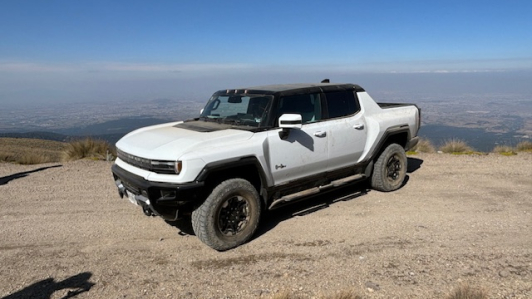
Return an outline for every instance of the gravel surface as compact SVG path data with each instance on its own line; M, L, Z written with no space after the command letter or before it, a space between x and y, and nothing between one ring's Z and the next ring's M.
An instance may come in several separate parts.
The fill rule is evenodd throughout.
M367 190L363 184L350 187L271 212L264 217L255 238L241 247L225 252L218 252L206 246L190 233L190 225L185 222L169 225L161 219L144 216L140 209L118 196L110 171L110 162L87 161L27 166L0 163L0 297L10 298L271 298L277 293L287 291L308 298L334 294L342 290L353 290L365 298L442 298L462 283L481 288L493 298L532 298L532 153L509 157L497 155L469 156L427 154L410 157L408 180L403 188L390 194Z

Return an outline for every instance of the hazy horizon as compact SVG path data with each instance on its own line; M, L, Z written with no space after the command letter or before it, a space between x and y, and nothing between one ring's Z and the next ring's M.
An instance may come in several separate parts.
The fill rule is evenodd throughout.
M429 73L326 73L276 73L266 74L258 72L242 72L229 75L208 76L193 78L165 78L149 80L134 80L126 78L109 82L96 78L83 84L67 84L62 80L47 82L43 85L16 91L9 88L17 78L0 80L0 96L4 107L23 107L27 105L45 106L52 104L71 104L92 102L97 103L115 103L119 101L147 101L157 99L181 100L206 102L212 93L221 89L283 83L305 83L318 82L327 77L333 82L352 83L359 84L378 100L382 100L382 94L392 98L401 97L411 98L413 102L425 96L444 98L450 96L473 94L490 94L488 93L527 95L532 99L532 71L471 72Z
M283 1L253 2L237 0L229 2L210 1L194 2L159 1L155 3L128 1L67 1L54 0L42 2L10 1L0 3L0 100L3 107L39 104L133 101L162 98L177 99L205 99L217 89L275 83L318 82L328 77L333 82L359 83L370 92L409 93L471 93L494 92L528 94L532 92L532 18L528 15L532 8L532 1L499 2L474 0L437 2L413 1L402 3L391 1L376 2L360 1Z

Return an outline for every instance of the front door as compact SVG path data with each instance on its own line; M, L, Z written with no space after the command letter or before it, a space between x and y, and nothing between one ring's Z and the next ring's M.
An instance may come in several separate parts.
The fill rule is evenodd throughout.
M328 139L327 132L322 123L303 124L302 129L291 129L289 135L285 140L281 139L279 135L280 129L269 131L267 140L269 157L268 161L272 176L275 185L286 183L309 175L320 173L325 171L327 167L328 153Z
M328 142L329 138L328 133L327 122L322 122L322 102L320 93L313 93L309 94L300 94L283 97L279 99L277 110L278 117L284 114L299 114L302 118L302 127L299 129L289 129L289 136L282 140L279 134L282 129L273 130L268 132L267 146L268 151L266 155L275 185L286 183L301 178L326 171L327 167L328 153Z

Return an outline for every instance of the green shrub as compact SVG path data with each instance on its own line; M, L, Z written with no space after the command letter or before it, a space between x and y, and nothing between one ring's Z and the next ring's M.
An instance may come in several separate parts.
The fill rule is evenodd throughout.
M473 149L465 142L461 140L455 139L451 139L443 144L440 148L440 150L444 153L460 154L464 154L473 153Z
M84 138L86 139L76 140L68 143L67 147L64 151L64 155L63 160L69 161L74 160L82 159L86 158L100 160L109 160L109 155L117 156L114 150L106 141L89 138Z

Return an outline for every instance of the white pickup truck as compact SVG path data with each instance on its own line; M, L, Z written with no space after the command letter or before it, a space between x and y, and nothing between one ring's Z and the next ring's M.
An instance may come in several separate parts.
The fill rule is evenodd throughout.
M198 118L142 128L128 134L116 143L118 156L112 170L119 195L142 207L146 215L159 216L170 222L186 216L191 220L195 235L204 243L217 250L227 250L247 242L257 229L262 212L266 209L272 209L348 183L369 179L373 189L386 192L396 190L402 186L406 174L407 162L405 151L417 144L420 125L420 110L413 104L377 104L362 87L354 84L306 84L273 85L222 90L213 94Z

